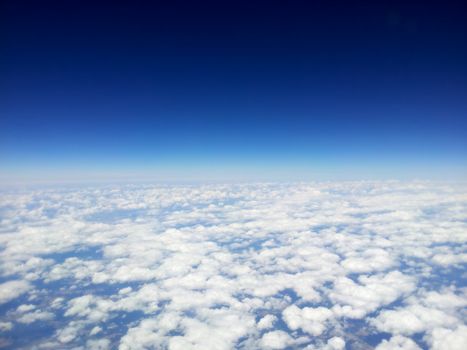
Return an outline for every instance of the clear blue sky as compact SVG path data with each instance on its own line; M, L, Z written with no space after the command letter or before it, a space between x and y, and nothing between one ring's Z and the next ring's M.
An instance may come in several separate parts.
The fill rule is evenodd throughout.
M3 178L53 178L107 176L153 176L160 179L219 178L251 177L260 179L335 178L462 177L467 167L467 20L464 2L440 1L371 1L345 5L331 1L275 1L151 2L129 1L96 2L68 1L43 1L5 1L2 9L0 131L0 168Z

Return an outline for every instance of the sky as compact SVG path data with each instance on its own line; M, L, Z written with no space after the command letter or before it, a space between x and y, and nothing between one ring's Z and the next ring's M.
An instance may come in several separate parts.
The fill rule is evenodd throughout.
M254 179L459 178L467 174L467 23L465 5L460 1L364 1L352 4L330 1L249 1L157 2L126 1L98 2L68 1L17 1L2 1L0 73L0 177L1 181L42 179L155 178L162 180L217 179Z

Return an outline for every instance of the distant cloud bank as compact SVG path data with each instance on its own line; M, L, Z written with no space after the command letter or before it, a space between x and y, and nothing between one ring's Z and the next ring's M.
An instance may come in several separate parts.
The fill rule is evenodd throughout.
M467 188L446 184L423 182L322 182L285 184L267 183L224 185L125 185L5 191L0 195L0 347L50 349L214 349L279 349L294 348L338 350L347 348L467 350Z

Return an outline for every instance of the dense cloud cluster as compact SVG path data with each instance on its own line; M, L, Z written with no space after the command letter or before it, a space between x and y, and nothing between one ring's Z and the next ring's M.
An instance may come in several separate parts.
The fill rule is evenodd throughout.
M343 349L467 349L467 248L467 192L464 186L422 182L343 182L333 183L257 184L170 186L134 185L76 188L53 188L2 191L0 206L0 348L75 349L184 349L274 349L295 348L336 350Z

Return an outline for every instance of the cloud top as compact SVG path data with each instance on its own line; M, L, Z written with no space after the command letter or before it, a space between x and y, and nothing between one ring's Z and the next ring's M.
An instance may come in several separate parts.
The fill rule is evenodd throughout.
M67 347L137 349L153 348L172 349L280 349L297 347L311 349L342 349L346 346L411 349L425 348L448 349L465 348L467 291L463 283L466 273L467 192L465 188L446 184L422 182L336 182L282 184L270 183L181 186L130 185L76 188L50 188L3 193L0 204L1 233L0 340L12 347L63 348Z

